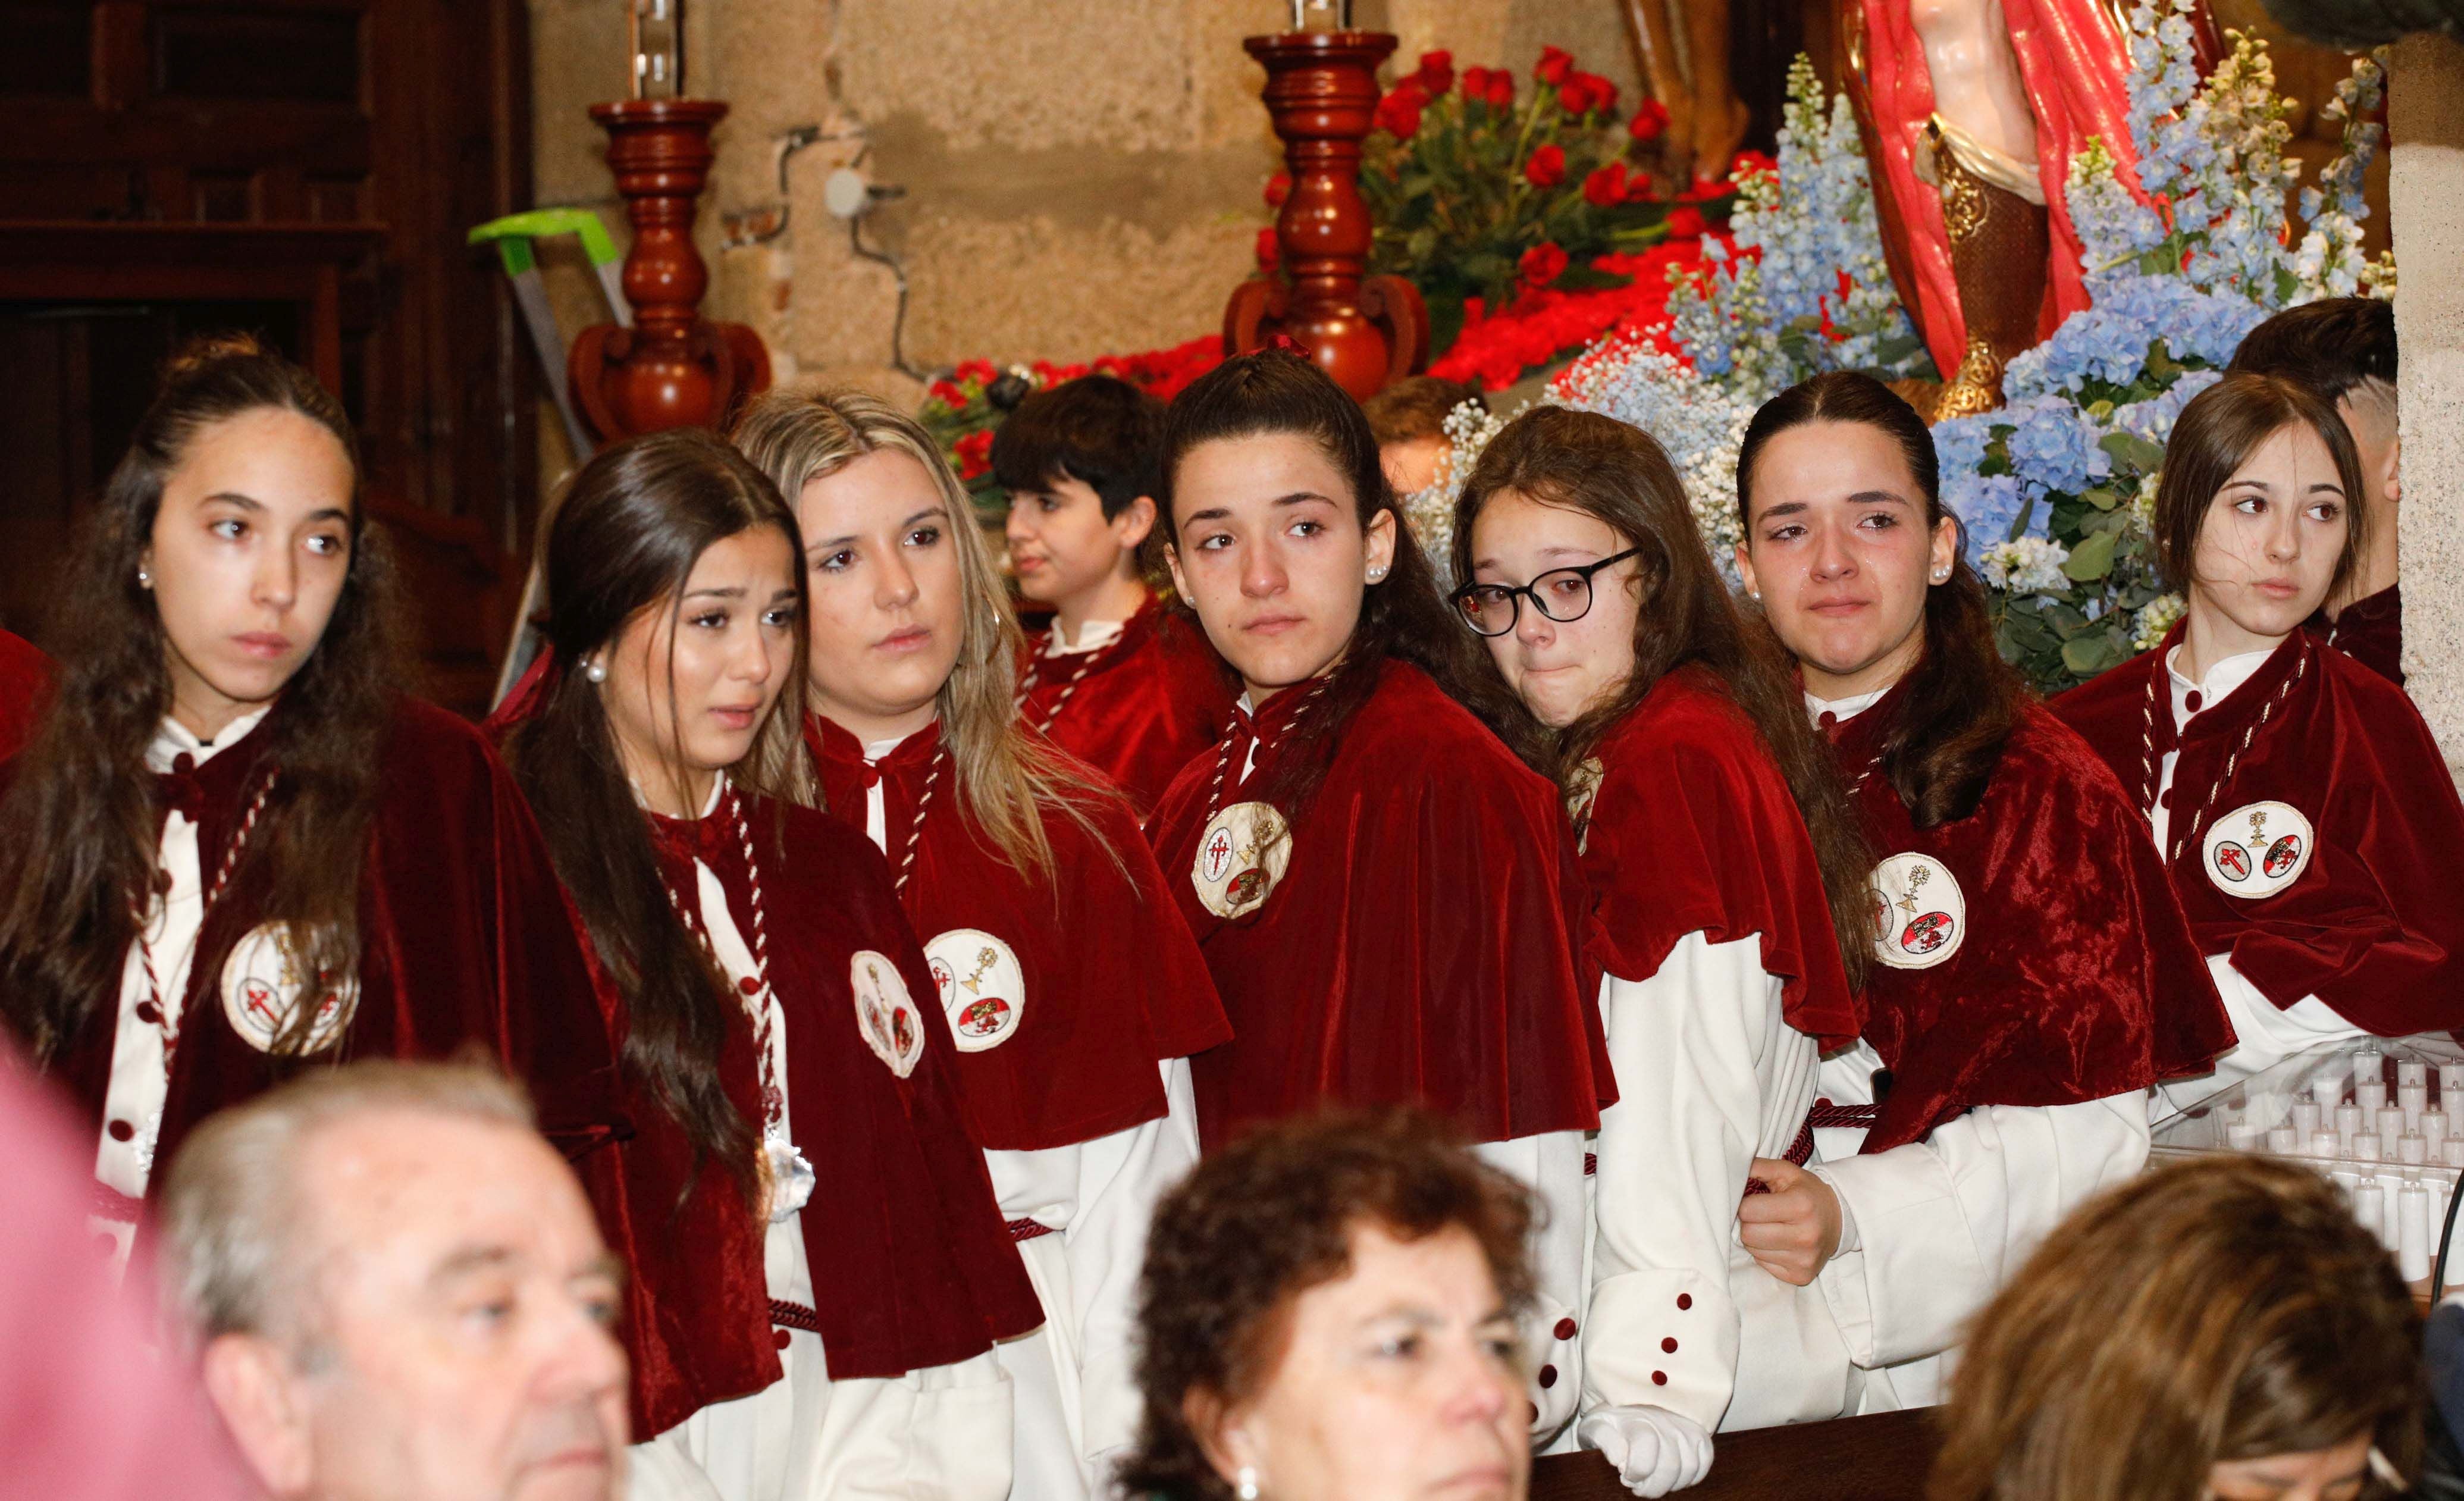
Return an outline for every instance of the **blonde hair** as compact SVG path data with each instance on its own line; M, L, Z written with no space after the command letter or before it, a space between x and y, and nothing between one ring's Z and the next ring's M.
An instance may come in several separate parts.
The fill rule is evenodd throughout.
M792 509L807 482L834 474L861 455L881 452L903 453L921 464L939 493L960 572L961 620L957 659L935 698L942 742L952 759L965 811L1015 869L1040 877L1050 874L1054 862L1041 809L1055 806L1078 822L1107 852L1111 847L1083 806L1102 789L1055 751L1021 729L1016 714L1017 663L1025 640L964 489L933 440L913 419L874 396L851 389L828 388L804 392L774 391L753 402L730 434L738 449L772 479Z

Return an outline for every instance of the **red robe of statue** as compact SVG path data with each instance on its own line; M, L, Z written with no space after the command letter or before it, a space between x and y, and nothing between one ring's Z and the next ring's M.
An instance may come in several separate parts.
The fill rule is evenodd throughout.
M2350 604L2331 622L2321 610L2304 623L2304 629L2316 639L2342 651L2401 688L2406 680L2402 663L2402 607L2400 584L2392 585Z
M9 759L33 734L52 680L51 665L47 656L28 641L0 629L0 762Z
M1714 945L1759 935L1762 970L1783 980L1782 1005L1787 1024L1830 1048L1847 1045L1862 1031L1862 1011L1841 966L1815 850L1793 796L1758 734L1712 673L1690 666L1665 675L1599 743L1596 792L1577 823L1581 869L1592 903L1583 933L1583 956L1595 972L1639 979L1654 975L1682 938L1699 931Z
M2183 634L2178 624L2162 645L2063 695L2055 706L2143 803L2166 753L2176 751L2167 861L2201 954L2229 956L2233 968L2278 1008L2315 995L2348 1021L2385 1037L2464 1026L2464 806L2439 749L2408 696L2368 668L2295 631L2246 682L2177 733L2165 661Z
M831 1380L890 1377L967 1359L1038 1326L1044 1317L1004 1229L982 1161L961 1121L951 1036L931 1001L932 980L876 850L818 810L741 799L759 867L770 982L782 1012L794 1139L817 1175L810 1202L798 1215ZM736 1177L719 1162L701 1160L665 1108L637 1087L632 1110L639 1134L609 1156L622 1166L621 1181L594 1181L613 1242L633 1268L627 1306L638 1440L665 1431L701 1407L765 1388L781 1378L764 1267L764 1231ZM717 875L738 932L755 932L753 877L726 805L694 822L649 817L670 891L693 894L696 859ZM911 1028L906 1076L868 1039L855 979L863 957L877 959L914 1004L889 1024ZM731 1004L720 1070L738 1113L758 1130L762 1111L753 1027L743 1007Z
M154 1161L166 1164L198 1121L306 1070L362 1057L445 1059L476 1043L529 1090L543 1132L573 1158L626 1132L609 1042L583 945L535 823L511 777L474 729L445 712L405 696L381 757L381 788L360 882L358 997L333 1045L304 1059L277 1057L231 1023L253 976L226 975L226 958L263 923L271 873L263 858L244 858L208 912L185 992ZM251 731L193 769L157 776L159 820L176 806L196 823L202 868L216 869L266 778L274 776L269 807L283 797L278 757L283 710L279 703ZM95 998L86 1025L52 1067L99 1135L122 999L118 988ZM137 1123L109 1122L115 1140ZM159 1193L163 1173L149 1176L148 1194Z
M1230 722L1235 695L1220 659L1192 621L1151 596L1112 643L1089 652L1050 655L1051 627L1032 633L1022 666L1020 713L1023 721L1120 785L1141 816L1150 813L1181 767L1218 741Z
M2107 7L2095 0L2001 0L2001 10L2035 121L2038 176L2049 210L2052 249L2039 337L2089 303L2082 274L2082 245L2065 207L2070 164L2090 136L2099 136L2134 185L2136 154L2128 125L2128 54L2124 37ZM1912 23L1908 0L1844 0L1863 9L1863 75L1848 79L1852 91L1861 90L1882 172L1874 187L1886 239L1911 286L1903 290L1915 299L1909 311L1945 378L1959 367L1968 342L1939 190L1917 176L1918 146L1936 102L1925 53Z
M991 1150L1034 1151L1076 1144L1160 1117L1167 1110L1158 1063L1206 1052L1231 1034L1207 970L1127 806L1109 795L1089 796L1084 806L1113 852L1108 855L1087 828L1056 810L1043 820L1061 875L1049 884L1019 872L968 817L936 725L919 732L869 767L855 738L833 721L813 715L806 725L828 808L865 843L869 791L878 782L891 863L906 872L904 909L932 950L931 962L948 1022L962 1049L957 1056L961 1097L977 1144Z
M1875 1154L1923 1137L1935 1126L1980 1105L2057 1106L2101 1099L2204 1070L2234 1038L2200 953L2127 795L2088 746L2033 700L2025 706L1977 809L1968 817L1920 831L1877 762L1903 695L1903 685L1831 733L1876 853L1875 952L1864 1034L1891 1073L1862 1151Z
M1202 1140L1212 1149L1245 1126L1331 1102L1358 1105L1419 1101L1452 1115L1475 1141L1596 1128L1598 1108L1615 1097L1595 1004L1578 983L1569 945L1569 915L1580 893L1554 791L1414 666L1387 663L1373 694L1334 737L1327 777L1281 842L1257 837L1267 806L1247 800L1272 771L1279 742L1311 697L1311 684L1281 692L1236 726L1220 754L1193 762L1171 786L1148 829L1158 862L1205 954L1235 1038L1193 1061ZM1248 776L1240 773L1254 738L1264 745Z

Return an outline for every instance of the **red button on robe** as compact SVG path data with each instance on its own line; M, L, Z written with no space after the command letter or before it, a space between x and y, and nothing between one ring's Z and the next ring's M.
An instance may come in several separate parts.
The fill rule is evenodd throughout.
M2104 1098L2203 1071L2234 1041L2221 1003L2137 811L2114 777L2085 743L2034 700L2027 703L1974 813L1921 831L1875 761L1904 699L1904 684L1835 731L1834 747L1848 777L1877 859L1911 850L1941 862L1964 896L1964 935L1952 957L1928 968L1894 968L1878 961L1870 971L1865 1035L1891 1072L1891 1084L1862 1150L1872 1154L1922 1138L1935 1126L1980 1105L2053 1107Z
M2202 954L2228 954L2235 969L2279 1008L2314 994L2347 1020L2384 1037L2464 1026L2464 807L2431 734L2405 694L2365 665L2294 632L2243 685L2175 732L2165 660L2181 637L2178 624L2163 645L2060 696L2054 708L2097 749L2144 803L2150 761L2177 748L2169 840L2181 848L2169 870ZM2286 803L2308 819L2316 840L2306 869L2277 894L2255 899L2227 895L2205 873L2205 838L2216 820L2264 800ZM2209 799L2231 760L2231 778Z
M967 1137L955 1093L954 1047L931 999L932 982L877 851L820 811L743 799L761 876L769 977L783 1014L787 1093L794 1139L817 1174L812 1197L799 1218L831 1379L884 1378L968 1359L1042 1324L1043 1314L1004 1228L980 1155ZM612 1235L632 1266L627 1340L634 1357L637 1440L667 1430L701 1407L760 1390L781 1378L763 1261L764 1233L733 1175L715 1162L700 1162L673 1118L644 1090L636 1090L637 1137L618 1149L622 1183L594 1182L603 1199L618 1194ZM696 857L716 874L737 929L749 941L754 928L750 875L733 822L723 810L697 822L651 820L664 873L673 893L694 893ZM893 961L925 1025L925 1043L913 1071L903 1080L862 1039L852 982L853 956L869 950ZM736 1108L758 1132L762 1115L752 1022L731 991L721 1077Z
M6 761L32 737L52 681L52 666L47 656L29 642L4 629L0 629L0 761Z
M268 920L269 845L253 847L207 915L182 1004L179 1040L164 1103L156 1162L168 1164L190 1130L208 1115L309 1069L357 1058L445 1059L474 1043L500 1061L530 1092L543 1133L575 1158L627 1131L606 1031L583 949L535 823L512 778L475 729L443 711L403 696L380 755L380 787L359 887L360 998L337 1046L304 1060L273 1058L243 1038L227 1019L220 982L225 960L238 939ZM195 768L192 779L201 869L215 870L267 771L277 764L285 719L279 704L251 732ZM99 1133L120 1014L119 965L109 993L94 997L85 1026L53 1064L90 1130ZM149 1194L159 1191L165 1173L150 1174ZM286 795L277 780L272 806Z
M1852 1043L1861 1030L1862 1011L1842 969L1814 847L1793 794L1756 731L1713 674L1686 666L1662 677L1598 744L1598 791L1581 821L1580 865L1591 900L1582 951L1593 971L1639 981L1655 974L1682 938L1700 931L1712 945L1760 935L1760 968L1782 981L1782 1011L1787 1024L1831 1049Z
M1582 896L1556 793L1415 666L1388 662L1372 695L1335 735L1326 780L1292 825L1288 869L1261 905L1227 922L1201 905L1191 880L1219 762L1211 754L1184 767L1148 828L1158 862L1204 953L1233 1028L1233 1041L1193 1060L1201 1141L1212 1150L1245 1126L1333 1102L1356 1105L1419 1102L1451 1115L1476 1141L1596 1128L1599 1107L1616 1098L1595 1002L1577 982L1568 924ZM1240 777L1248 736L1236 728L1221 805L1251 799L1272 770L1275 744L1311 690L1306 684L1269 698L1255 719L1269 747L1245 782Z
M1141 817L1151 812L1177 773L1194 758L1215 746L1229 724L1235 696L1224 667L1193 621L1151 596L1114 641L1090 652L1047 656L1051 628L1031 634L1021 680L1028 689L1021 708L1022 720L1121 786Z
M1167 1106L1157 1064L1217 1048L1231 1034L1213 982L1128 807L1107 790L1089 795L1084 804L1111 854L1075 819L1049 809L1043 820L1060 874L1049 881L1015 870L966 814L954 762L942 757L938 725L915 733L869 769L856 738L831 720L814 715L806 724L829 809L866 842L869 775L880 778L888 861L899 869L914 833L914 860L904 895L905 909L920 935L973 928L997 938L1016 955L1024 994L988 998L1020 1006L1013 1030L996 1044L957 1055L960 1093L977 1143L991 1150L1040 1151L1086 1142L1165 1115ZM920 831L914 818L938 757L939 774ZM954 974L950 1004L984 999L965 991Z

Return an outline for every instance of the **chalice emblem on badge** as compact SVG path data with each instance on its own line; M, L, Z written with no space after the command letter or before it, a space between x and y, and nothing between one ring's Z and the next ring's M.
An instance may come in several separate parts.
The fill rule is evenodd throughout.
M1966 925L1965 896L1949 869L1929 855L1909 851L1891 855L1877 866L1871 877L1870 912L1873 924L1872 939L1877 958L1890 967L1909 969L1929 968L1951 958L1964 943Z
M996 1047L1015 1033L1022 1018L1025 1000L1023 968L1015 951L1000 938L980 930L966 928L944 931L926 943L925 950L956 1047L961 1051L980 1051Z
M1220 917L1234 918L1258 908L1266 900L1288 868L1291 847L1287 828L1280 812L1267 803L1250 802L1228 806L1211 820L1201 836L1191 872L1193 885L1203 906Z
M2206 864L2211 883L2229 895L2255 898L2269 896L2290 886L2305 871L2315 844L2315 832L2304 814L2283 802L2266 801L2248 805L2218 819L2204 838Z

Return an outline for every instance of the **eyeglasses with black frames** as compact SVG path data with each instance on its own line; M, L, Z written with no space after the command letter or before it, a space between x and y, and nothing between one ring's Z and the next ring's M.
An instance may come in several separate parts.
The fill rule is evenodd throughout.
M1503 636L1516 628L1523 600L1529 598L1541 616L1558 625L1579 621L1593 605L1595 574L1639 554L1642 549L1634 547L1588 564L1554 569L1539 574L1526 585L1475 583L1459 587L1448 597L1471 629L1485 637Z

